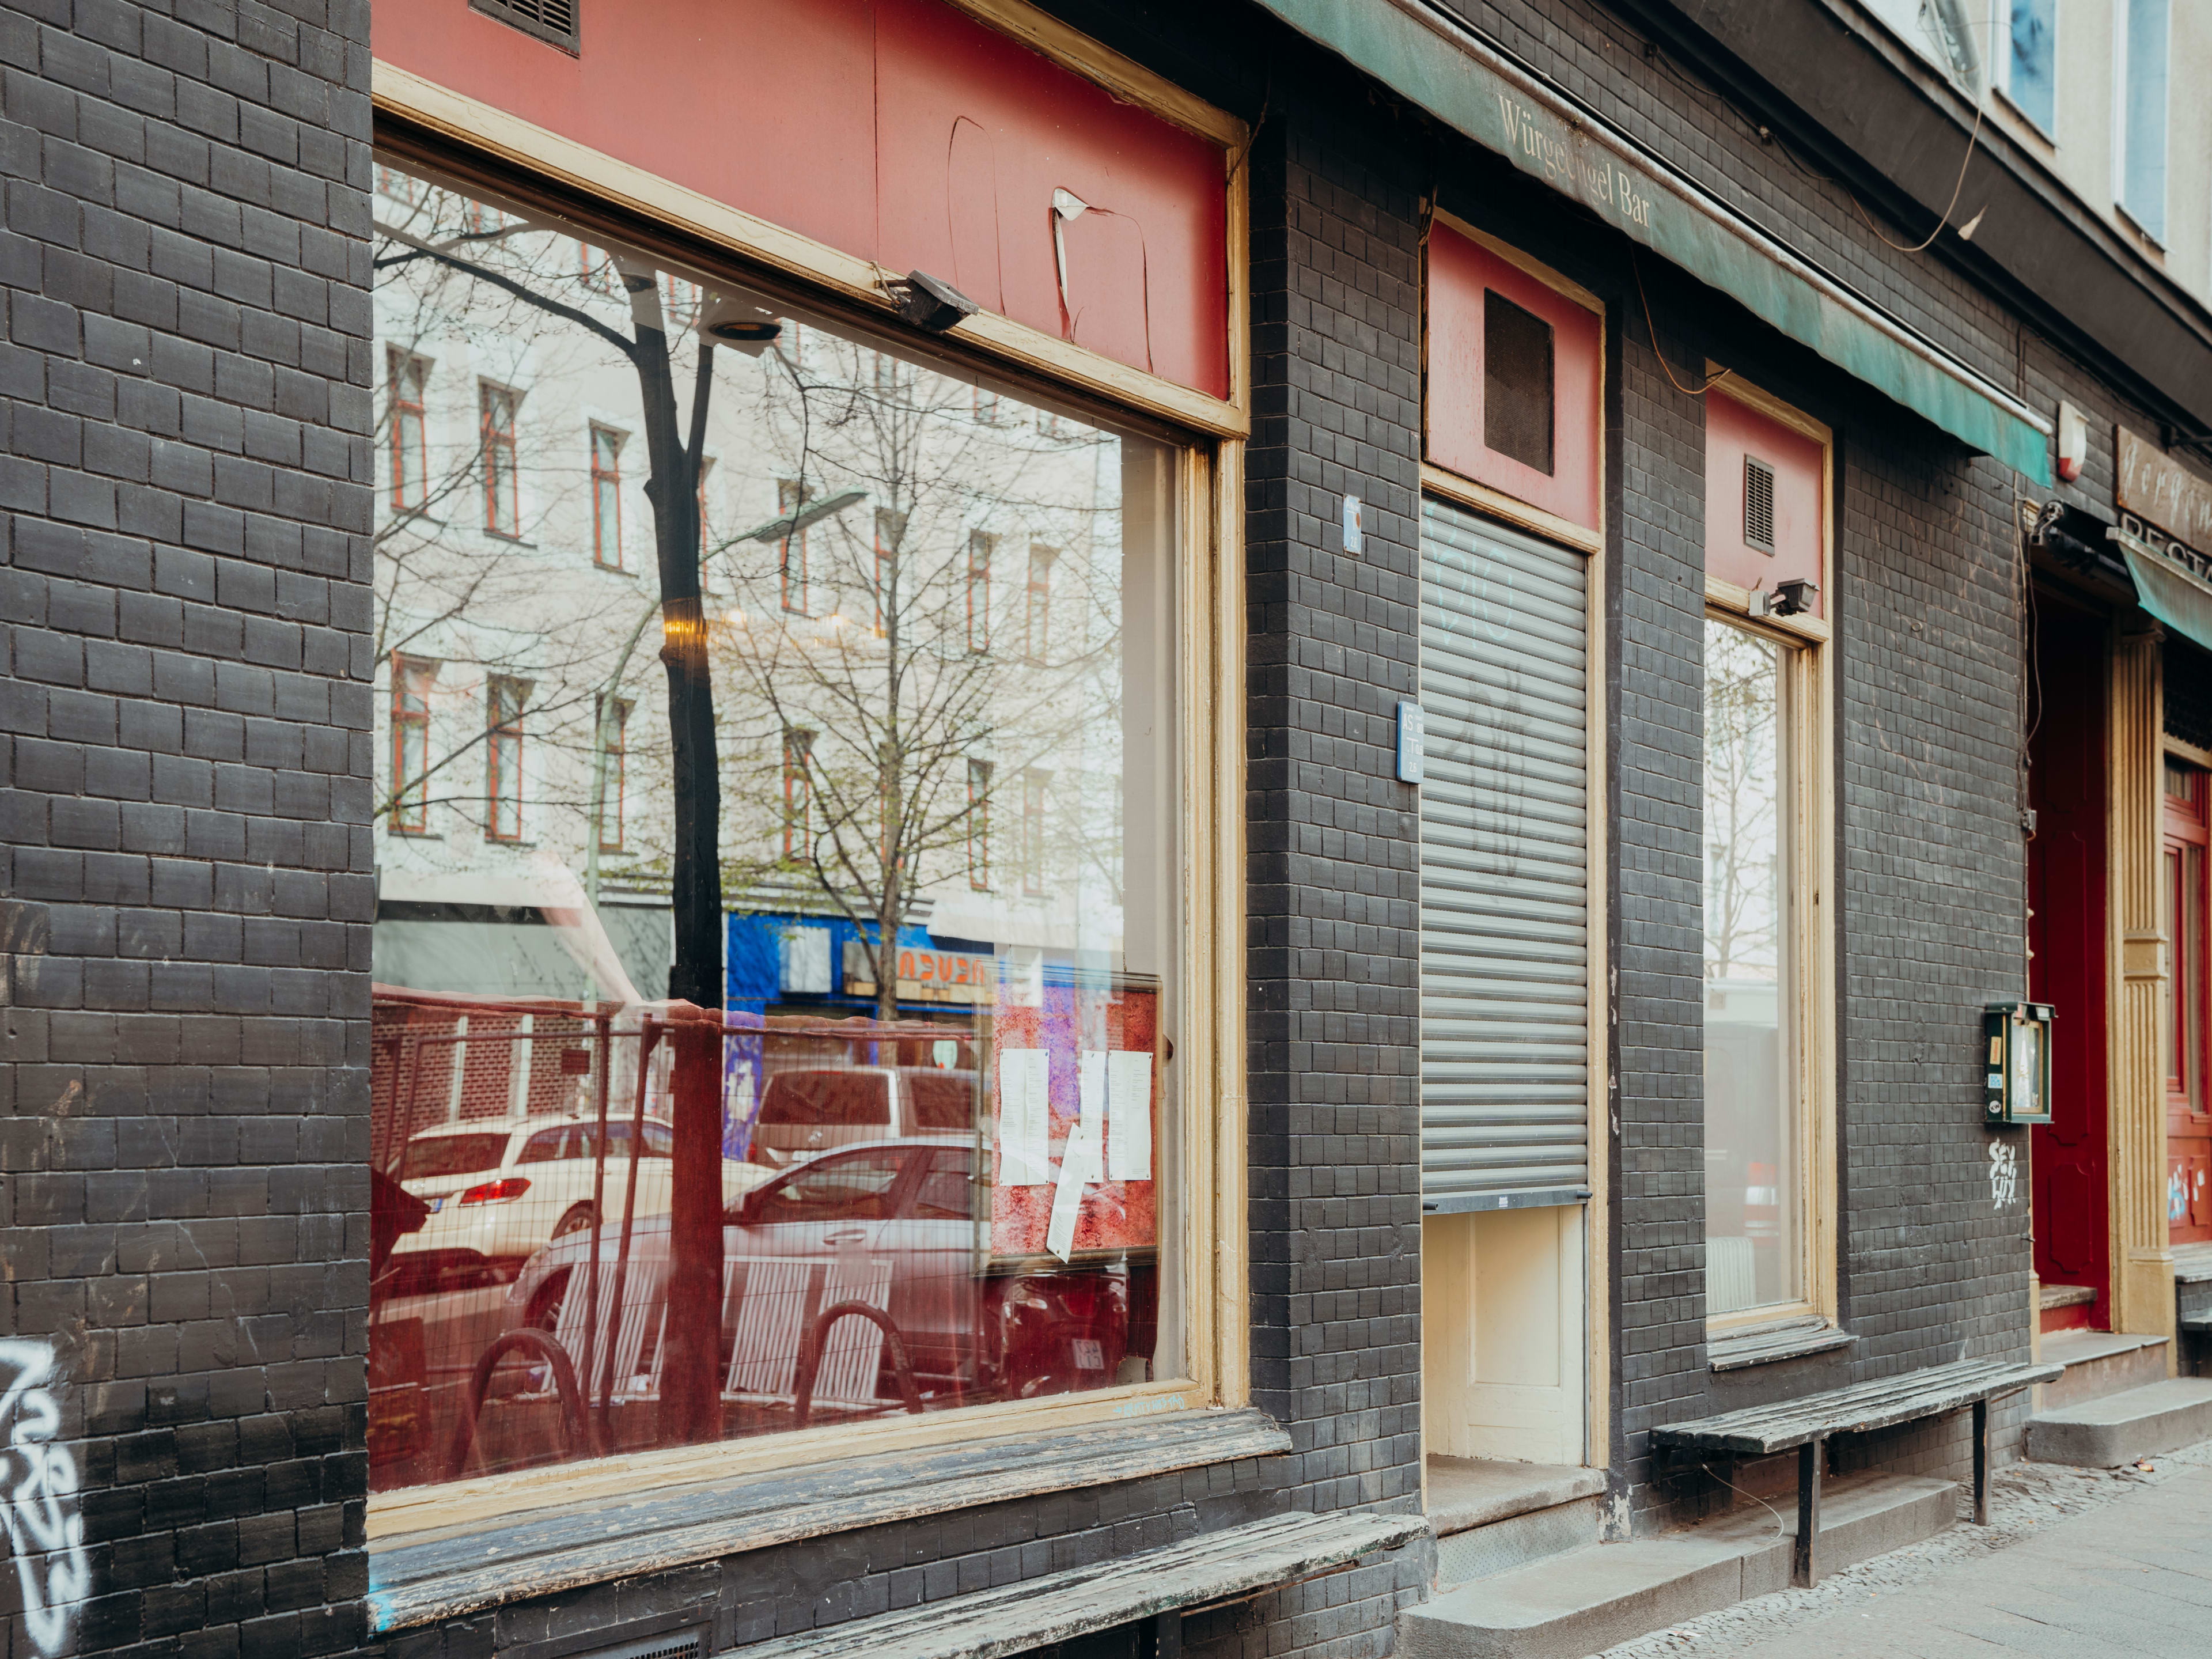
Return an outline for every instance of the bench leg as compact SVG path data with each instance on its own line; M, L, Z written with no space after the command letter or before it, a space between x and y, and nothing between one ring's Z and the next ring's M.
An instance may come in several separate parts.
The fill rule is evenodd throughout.
M1182 1608L1177 1607L1157 1615L1154 1623L1153 1659L1181 1659Z
M1817 1542L1820 1522L1820 1491L1825 1462L1824 1439L1814 1437L1799 1449L1797 1528L1791 1580L1794 1586L1809 1589L1818 1583Z
M1987 1525L1990 1520L1989 1481L1990 1468L1990 1452L1988 1400L1977 1400L1972 1406L1973 1518L1976 1524Z

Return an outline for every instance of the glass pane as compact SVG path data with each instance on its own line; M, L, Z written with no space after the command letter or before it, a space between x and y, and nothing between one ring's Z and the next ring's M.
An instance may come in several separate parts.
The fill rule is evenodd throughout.
M2160 867L2167 928L2173 941L2173 971L2169 979L2166 1016L2163 1035L2164 1070L2170 1093L2187 1094L2188 1090L2179 1058L2187 1049L2189 957L2188 933L2185 918L2185 883L2180 871L2185 849L2168 844ZM2168 793L2172 793L2173 770L2167 769Z
M2204 849L2195 845L2183 848L2181 869L2182 901L2179 915L2174 979L2182 1005L2177 1041L2181 1091L2192 1106L2201 1109L2203 1102L2205 1036L2203 1027L2205 994L2206 918L2204 912Z
M1182 1376L1170 1048L1179 865L1170 650L1180 452L1016 387L966 375L709 272L678 270L544 213L386 167L374 201L378 362L390 364L376 437L396 479L374 525L380 672L373 1047L372 1481L379 1489L673 1443L1075 1391ZM672 991L720 1017L695 1040L653 1005ZM585 1437L570 1441L563 1397L580 1401Z
M1790 903L1784 646L1711 619L1706 625L1704 766L1705 1119L1708 1311L1717 1316L1797 1299L1804 1294L1800 1136L1789 1015Z
M2057 0L2010 0L2009 38L2007 50L2005 89L2017 107L2046 133L2055 127L2055 31Z

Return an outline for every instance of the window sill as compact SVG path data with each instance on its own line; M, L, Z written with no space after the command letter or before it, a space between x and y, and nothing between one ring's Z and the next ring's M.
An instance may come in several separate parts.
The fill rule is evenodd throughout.
M1709 1370L1717 1372L1739 1370L1845 1347L1856 1340L1854 1335L1819 1317L1800 1316L1743 1328L1707 1340Z
M1194 1410L1120 1423L959 1443L933 1450L888 1452L541 1510L487 1523L463 1524L370 1545L368 1603L372 1631L380 1635L587 1585L813 1537L1004 1501L1134 1480L1200 1466L1289 1452L1287 1434L1261 1411Z

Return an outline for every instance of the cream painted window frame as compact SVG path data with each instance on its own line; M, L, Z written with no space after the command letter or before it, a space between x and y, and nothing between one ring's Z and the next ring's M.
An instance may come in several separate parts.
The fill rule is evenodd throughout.
M1791 971L1790 1008L1796 1024L1790 1073L1796 1087L1801 1159L1797 1186L1802 1216L1805 1294L1795 1299L1706 1318L1709 1338L1808 1316L1837 1322L1838 1157L1836 1101L1836 1011L1833 706L1834 496L1832 434L1827 427L1732 374L1715 389L1822 446L1820 617L1755 617L1749 590L1707 574L1705 614L1784 645L1790 776L1789 784ZM1708 362L1709 378L1723 366Z
M1097 1391L614 1456L371 1496L366 1523L371 1544L551 1505L622 1498L645 1487L731 1478L843 1458L1249 1402L1249 1368L1245 1100L1243 441L1250 431L1248 131L1243 123L1015 0L953 0L962 9L1121 97L1222 145L1229 280L1226 298L1231 398L1219 400L988 313L961 324L950 357L975 374L1000 367L1033 382L1054 384L1175 428L1182 543L1174 578L1178 640L1174 679L1183 862L1179 921L1180 1137L1186 1179L1180 1228L1188 1375ZM885 283L896 274L748 215L380 61L371 70L379 146L399 137L395 153L560 191L577 193L636 223L649 250L656 231L792 279L870 325L890 330L896 304ZM902 352L926 362L928 344L894 331Z

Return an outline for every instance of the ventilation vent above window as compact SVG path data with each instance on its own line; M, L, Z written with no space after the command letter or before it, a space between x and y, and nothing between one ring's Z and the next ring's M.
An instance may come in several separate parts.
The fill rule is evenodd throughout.
M471 9L509 24L538 39L574 55L580 52L580 0L468 0Z
M1551 324L1495 292L1486 289L1484 320L1484 443L1488 448L1548 476L1554 471L1554 338Z
M1749 546L1769 554L1774 552L1774 507L1775 472L1770 465L1748 454L1745 460L1743 539Z

